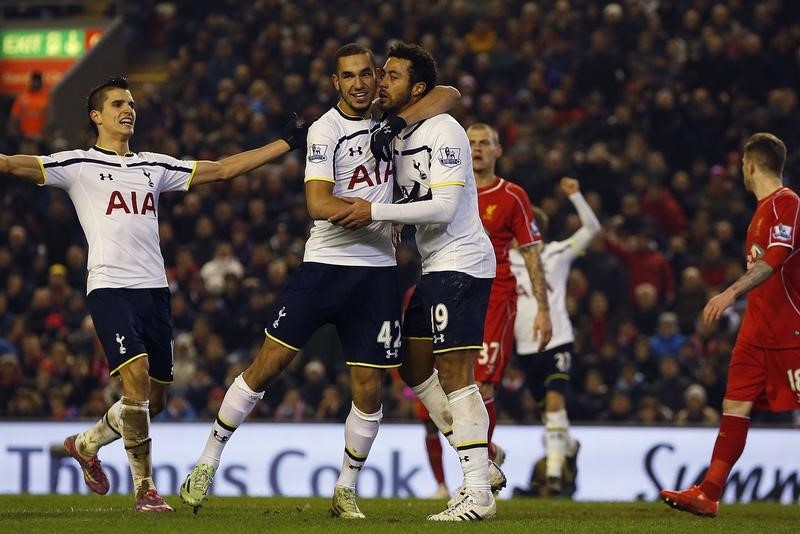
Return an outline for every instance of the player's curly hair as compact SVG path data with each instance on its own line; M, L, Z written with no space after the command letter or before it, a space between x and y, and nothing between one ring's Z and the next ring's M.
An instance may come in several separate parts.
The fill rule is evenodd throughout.
M425 90L423 94L427 93L436 85L438 76L438 68L437 63L431 53L419 45L400 42L390 47L386 54L387 58L394 57L408 60L411 64L409 73L412 85L420 82L425 84Z
M120 76L118 77L111 77L101 84L93 88L90 92L87 98L87 115L90 115L93 110L101 111L105 99L106 93L111 89L117 88L127 90L129 86L126 76ZM97 126L90 118L89 123L96 136L99 132Z
M755 161L757 165L774 174L779 177L782 177L787 154L787 150L783 141L773 134L761 132L749 137L744 146L744 155Z

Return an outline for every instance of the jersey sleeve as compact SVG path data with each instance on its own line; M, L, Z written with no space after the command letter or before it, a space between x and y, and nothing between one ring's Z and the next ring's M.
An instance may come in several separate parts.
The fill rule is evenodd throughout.
M430 182L432 189L453 185L464 186L466 180L467 162L471 156L468 139L464 130L455 120L443 121L436 126L436 134L431 145Z
M334 151L336 147L338 137L329 124L323 121L316 121L309 129L307 137L307 151L304 181L320 180L335 183L334 164Z
M180 160L168 155L152 153L141 153L140 156L148 162L153 162L155 166L162 170L162 175L158 183L158 190L162 192L184 190L188 190L196 170L197 161Z
M64 151L48 155L41 155L36 157L41 167L44 177L44 183L40 185L56 187L65 190L69 190L78 178L82 167L81 163L85 156L79 151Z
M508 188L509 198L511 205L511 218L510 222L512 234L517 241L519 247L524 247L536 244L542 242L541 234L535 220L528 195L522 188L515 185Z
M773 217L768 239L767 249L777 246L784 247L792 251L797 247L796 238L798 219L800 212L800 198L794 194L785 193L776 195L772 203L772 211Z

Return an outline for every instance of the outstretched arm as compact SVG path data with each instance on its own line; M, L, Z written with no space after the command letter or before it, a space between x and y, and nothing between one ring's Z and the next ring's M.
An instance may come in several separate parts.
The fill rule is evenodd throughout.
M9 156L0 154L0 174L10 174L16 177L30 181L39 185L43 185L45 181L43 168L40 162L35 156L25 155L15 155Z
M547 297L547 286L544 270L541 259L542 244L538 243L526 247L520 248L520 252L523 257L532 285L533 295L537 302L537 314L534 320L534 327L533 331L534 339L539 339L540 342L538 352L543 351L552 337L552 325L550 320L549 307L549 303Z
M255 169L277 158L294 149L305 146L309 125L298 118L296 114L292 115L285 127L282 138L259 148L254 149L228 157L216 162L208 161L198 161L192 181L192 185L196 185L231 179Z
M237 154L218 161L198 161L195 174L192 180L192 186L197 185L231 179L255 169L289 152L290 148L286 141L280 139L264 146Z

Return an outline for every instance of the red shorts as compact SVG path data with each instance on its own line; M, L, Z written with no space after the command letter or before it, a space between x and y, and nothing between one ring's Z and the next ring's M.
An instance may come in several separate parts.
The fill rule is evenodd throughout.
M513 348L514 338L514 327L516 312L516 298L508 300L490 300L488 306L484 324L484 335L483 346L475 363L475 381L491 383L496 385L500 383L506 368L510 360Z
M800 409L800 348L782 349L766 349L742 342L737 342L734 347L730 362L725 399L754 402L754 409L767 410L776 412Z

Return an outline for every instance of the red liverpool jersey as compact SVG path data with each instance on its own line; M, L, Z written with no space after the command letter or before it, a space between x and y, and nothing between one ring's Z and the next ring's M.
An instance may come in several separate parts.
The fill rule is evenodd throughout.
M509 249L513 240L517 240L518 246L523 247L541 242L541 236L534 219L528 195L521 187L502 178L497 177L495 182L489 186L478 189L478 202L481 221L492 242L496 258L497 269L490 299L513 299L516 294L516 280L510 269Z
M789 249L789 254L784 261L767 280L748 293L748 303L738 339L759 347L770 348L785 348L800 347L800 259L797 254L798 248L797 234L800 217L800 197L790 189L782 187L759 202L748 229L746 241L746 260L748 269L772 247L785 247Z

